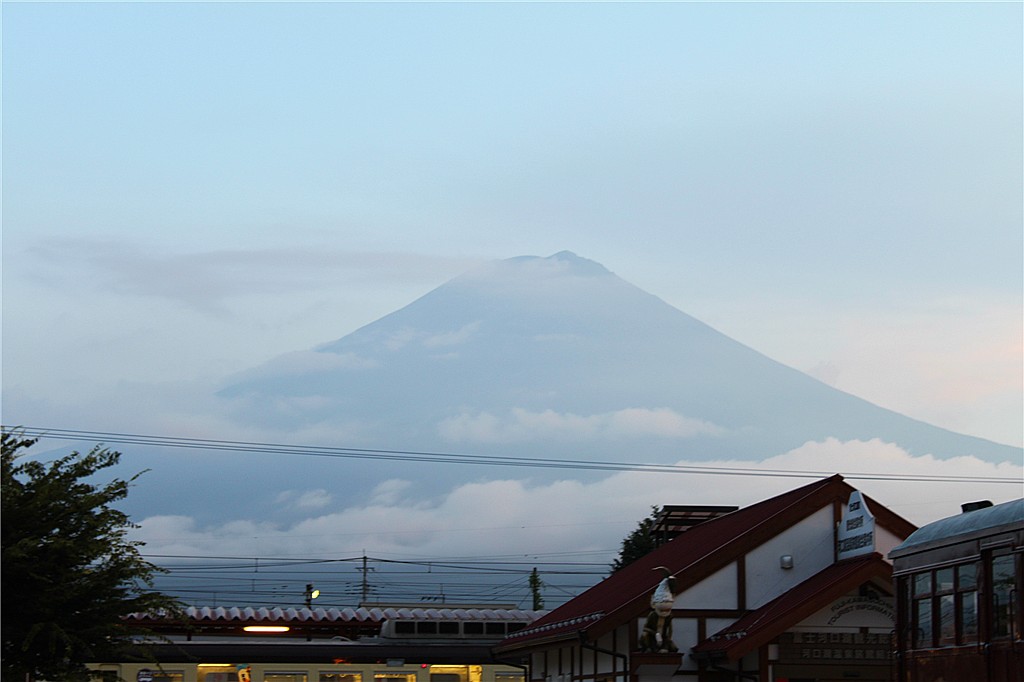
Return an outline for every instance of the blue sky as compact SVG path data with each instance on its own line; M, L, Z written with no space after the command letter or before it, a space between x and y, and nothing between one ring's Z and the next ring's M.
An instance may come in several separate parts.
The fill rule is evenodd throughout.
M3 3L3 423L242 439L196 409L223 378L283 354L332 341L396 309L482 261L571 250L768 356L885 407L950 429L1014 445L1022 445L1022 204L1022 5L1013 3ZM626 518L639 518L652 502L638 495ZM326 499L316 489L291 496Z
M922 419L1020 444L1021 162L1021 6L1013 3L625 3L159 3L3 4L5 384L50 391L78 375L84 382L160 378L161 358L176 351L175 376L200 376L228 362L238 368L343 335L483 260L572 249L766 354L801 369L822 368L845 389ZM892 388L891 368L862 366L854 334L880 346L892 331L890 359L930 386ZM952 366L950 381L969 382L981 403L927 406L942 382L941 365ZM84 346L125 344L120 376ZM180 330L198 327L211 330L200 346ZM76 349L74 367L61 367L64 344ZM73 323L56 341L59 318ZM1005 385L983 389L989 375ZM915 369L929 355L937 367Z

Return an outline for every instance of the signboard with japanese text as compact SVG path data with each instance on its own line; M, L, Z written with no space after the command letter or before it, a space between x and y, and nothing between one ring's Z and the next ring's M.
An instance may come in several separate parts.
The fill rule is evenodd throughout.
M837 543L837 559L841 560L863 555L870 554L875 551L875 520L859 491L852 491L838 528Z

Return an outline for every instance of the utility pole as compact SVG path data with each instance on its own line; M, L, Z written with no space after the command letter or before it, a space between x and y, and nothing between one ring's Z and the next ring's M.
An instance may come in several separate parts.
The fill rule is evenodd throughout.
M364 551L362 558L362 567L360 570L362 571L361 604L367 603L369 594L368 572L373 569L367 567L368 559Z

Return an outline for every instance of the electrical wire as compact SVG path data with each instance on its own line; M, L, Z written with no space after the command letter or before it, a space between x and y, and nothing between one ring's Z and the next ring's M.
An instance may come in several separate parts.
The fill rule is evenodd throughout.
M192 438L99 431L92 431L24 426L16 428L25 438L45 438L73 441L90 441L212 451L254 453L310 457L367 459L381 461L414 461L438 464L467 464L493 466L547 468L600 471L627 471L631 472L790 478L818 478L831 475L835 472L796 470L770 470L753 467L720 467L565 459L482 455L478 454L295 445L259 442ZM853 472L841 474L847 479L854 480L1004 484L1020 485L1020 478L985 476L920 475Z

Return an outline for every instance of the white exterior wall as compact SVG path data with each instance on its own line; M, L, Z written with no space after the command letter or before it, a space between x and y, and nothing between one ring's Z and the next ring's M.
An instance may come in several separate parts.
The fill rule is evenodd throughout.
M698 621L694 618L687 618L677 617L673 619L673 640L676 644L680 652L689 653L691 648L695 646L699 642L698 637ZM691 656L684 656L682 669L687 670L697 670L697 665Z
M674 603L674 609L738 609L737 593L738 577L737 565L734 563L727 566L678 595Z
M875 551L881 554L890 564L892 563L888 558L889 552L904 541L880 526L876 519L875 532Z
M833 563L835 547L833 513L832 508L829 504L746 554L746 593L748 610L758 608L816 574ZM783 569L780 565L780 558L783 554L793 556L793 569Z

